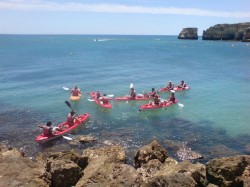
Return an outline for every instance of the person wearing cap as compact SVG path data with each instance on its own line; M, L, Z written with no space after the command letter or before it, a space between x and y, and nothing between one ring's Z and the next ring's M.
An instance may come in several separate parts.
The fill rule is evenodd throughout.
M107 104L109 104L109 100L110 100L108 96L105 94L103 94L103 96L99 98L99 101L102 101L104 105Z
M77 118L75 114L75 111L73 110L68 114L67 119L67 123L69 126L73 126L75 124L75 120L77 120Z
M46 125L39 125L38 127L42 128L43 130L43 135L46 136L52 136L53 134L53 130L52 132L53 129L52 124L49 120Z
M164 87L167 91L173 90L174 88L174 83L173 85L172 81L168 81L170 82Z
M79 86L75 86L71 91L71 95L74 96L80 96L82 93L78 87Z
M183 81L185 80L180 81L182 82L176 87L180 88L185 89L186 85L187 84Z
M131 100L135 100L136 96L136 93L133 87L131 88L130 89L130 98Z

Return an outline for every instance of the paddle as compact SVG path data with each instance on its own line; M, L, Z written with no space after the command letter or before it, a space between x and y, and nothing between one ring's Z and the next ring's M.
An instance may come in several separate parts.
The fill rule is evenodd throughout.
M65 101L66 105L74 111L77 116L78 116L78 115L72 107L69 101Z
M68 91L70 89L66 87L61 87L65 90Z
M92 99L88 99L88 101L92 101L90 102L96 101Z
M73 140L73 138L66 136L62 136L64 139L69 140Z

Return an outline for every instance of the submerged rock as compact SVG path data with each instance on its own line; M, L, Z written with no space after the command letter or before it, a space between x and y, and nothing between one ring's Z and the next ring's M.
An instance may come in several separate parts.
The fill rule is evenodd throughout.
M98 140L96 138L92 136L87 135L85 136L79 136L73 140L69 142L71 143L69 144L76 145L78 143L82 143L82 144L95 141Z
M191 150L192 149L187 147L183 144L176 153L177 157L181 160L192 160L205 158L200 154L198 153Z
M198 38L198 33L197 35L198 28L183 28L183 29L178 36L178 39L188 39L197 40Z

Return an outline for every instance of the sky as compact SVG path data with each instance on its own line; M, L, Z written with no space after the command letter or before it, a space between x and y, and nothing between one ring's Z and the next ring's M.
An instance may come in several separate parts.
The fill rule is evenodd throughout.
M198 33L201 37L203 31L216 24L229 24L246 22L250 22L250 0L115 0L24 0L0 0L0 34L98 34L131 35L178 35L183 28L192 27L198 28Z

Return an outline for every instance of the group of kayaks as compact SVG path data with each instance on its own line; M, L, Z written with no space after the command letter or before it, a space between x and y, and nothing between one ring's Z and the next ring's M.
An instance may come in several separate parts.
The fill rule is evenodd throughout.
M41 142L45 142L49 140L51 140L64 135L70 132L79 126L89 118L90 114L88 113L83 113L85 114L78 115L78 120L75 120L75 123L71 126L68 125L67 122L63 122L58 125L55 128L55 130L52 135L48 136L42 134L37 137L35 141L40 143ZM168 107L178 103L178 102L177 98L174 103L166 100L161 101L160 105L156 105L151 101L147 104L141 105L139 110L150 110L160 108ZM111 97L114 95L110 95L110 100L123 101L135 100L138 101L152 100L153 99L146 94L138 94L135 99L131 99L131 97L129 96L120 96L113 98ZM93 101L98 105L104 108L111 109L112 107L111 103L105 104L101 101L97 99L96 98L96 92L90 92L89 95L91 97L91 101ZM73 101L79 101L82 95L78 95L80 96L70 96L70 100ZM187 90L191 88L187 85L184 89L176 87L175 86L174 91L178 91ZM172 90L168 90L165 88L161 88L157 91L160 92L168 92ZM72 109L71 104L67 101L64 102Z
M148 104L141 105L140 107L140 111L143 110L148 110L160 108L172 106L174 104L178 103L178 102L177 98L174 103L172 102L168 102L167 100L163 100L159 105L154 105L153 102L149 102ZM125 96L118 96L114 98L113 99L113 95L111 95L110 100L121 101L128 101L132 100L139 101L148 100L152 100L153 98L146 94L139 94L134 98L136 99L131 99L131 97L127 95ZM93 92L88 93L91 98L92 99L88 99L89 101L93 101L98 105L104 108L110 109L112 108L112 104L110 102L105 104L101 101L98 99L96 99L96 92L93 91ZM178 91L189 90L190 88L191 87L187 86L183 88L176 87L172 90L170 90L166 88L163 87L163 88L158 89L158 92L163 92ZM76 100L76 96L72 96L69 98L73 101L76 101L80 99L81 98L81 94Z

